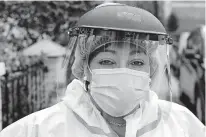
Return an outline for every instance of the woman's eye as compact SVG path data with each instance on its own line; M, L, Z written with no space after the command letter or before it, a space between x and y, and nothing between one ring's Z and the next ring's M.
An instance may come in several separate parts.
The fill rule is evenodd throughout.
M136 61L131 61L130 64L134 66L143 66L144 65L144 61L138 60L134 60Z
M99 64L104 65L114 65L116 63L114 61L108 60L101 60L99 63Z

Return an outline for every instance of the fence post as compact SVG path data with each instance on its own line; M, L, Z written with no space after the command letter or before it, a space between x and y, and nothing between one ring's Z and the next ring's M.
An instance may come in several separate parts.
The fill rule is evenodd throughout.
M2 73L2 69L0 64L0 131L5 127L17 120L28 114L29 114L42 108L42 106L46 103L42 103L45 98L44 92L45 88L44 79L45 73L43 64L39 65L35 65L27 66L25 69L18 67L19 68L8 73ZM39 86L41 85L42 89ZM25 107L24 105L26 105L26 109ZM30 109L31 106L31 111Z
M6 69L5 64L4 62L0 62L0 132L2 129L3 123L2 110L2 95L1 86L2 88L1 83L1 76L2 76L6 73Z
M2 94L1 91L2 93L1 86L1 75L0 77L0 130L1 132L3 123L2 110Z
M3 122L2 108L2 92L1 87L2 89L1 82L1 75L0 77L0 132L2 130Z

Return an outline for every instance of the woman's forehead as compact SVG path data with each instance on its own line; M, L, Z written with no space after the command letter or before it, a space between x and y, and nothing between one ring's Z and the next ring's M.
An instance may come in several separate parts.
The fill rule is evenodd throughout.
M135 51L144 52L144 53L146 52L146 48L145 47L141 45L137 45L129 42L112 42L110 43L109 43L105 45L102 46L101 51L103 52L107 49L118 51L119 50L124 50Z
M128 56L133 55L137 55L142 53L142 55L147 53L144 47L136 45L132 43L126 42L112 42L108 43L97 48L93 51L90 53L89 57L89 61L90 61L94 58L99 55L106 55L111 54L123 56L127 55Z

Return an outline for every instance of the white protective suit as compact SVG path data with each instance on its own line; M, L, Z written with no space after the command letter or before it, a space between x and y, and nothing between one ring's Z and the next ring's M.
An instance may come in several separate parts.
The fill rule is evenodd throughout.
M99 112L91 102L88 96L84 90L83 85L80 81L74 80L67 88L66 94L63 101L51 107L32 114L18 121L4 129L0 134L0 137L118 137L111 129L106 122ZM172 108L170 112L166 111L171 102L164 101L158 99L155 93L151 91L150 94L150 102L146 103L144 111L139 110L125 118L126 122L126 130L125 137L191 137L205 137L205 127L189 110L184 107L174 103L172 103Z

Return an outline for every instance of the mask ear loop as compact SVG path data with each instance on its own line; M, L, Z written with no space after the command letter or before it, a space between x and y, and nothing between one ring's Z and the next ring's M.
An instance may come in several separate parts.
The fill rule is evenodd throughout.
M90 79L92 78L88 78L88 75L87 77L85 76L83 80L84 80L84 83L85 89L88 93L89 91ZM89 66L88 62L87 60L85 67L84 68L84 72L92 74L92 72Z
M89 76L84 76L84 79L83 79L86 92L89 92L89 87L90 81L91 77L90 79ZM84 72L88 74L86 75L90 75L88 73L92 74L92 72L89 66L89 61L87 56L86 62L84 68Z

